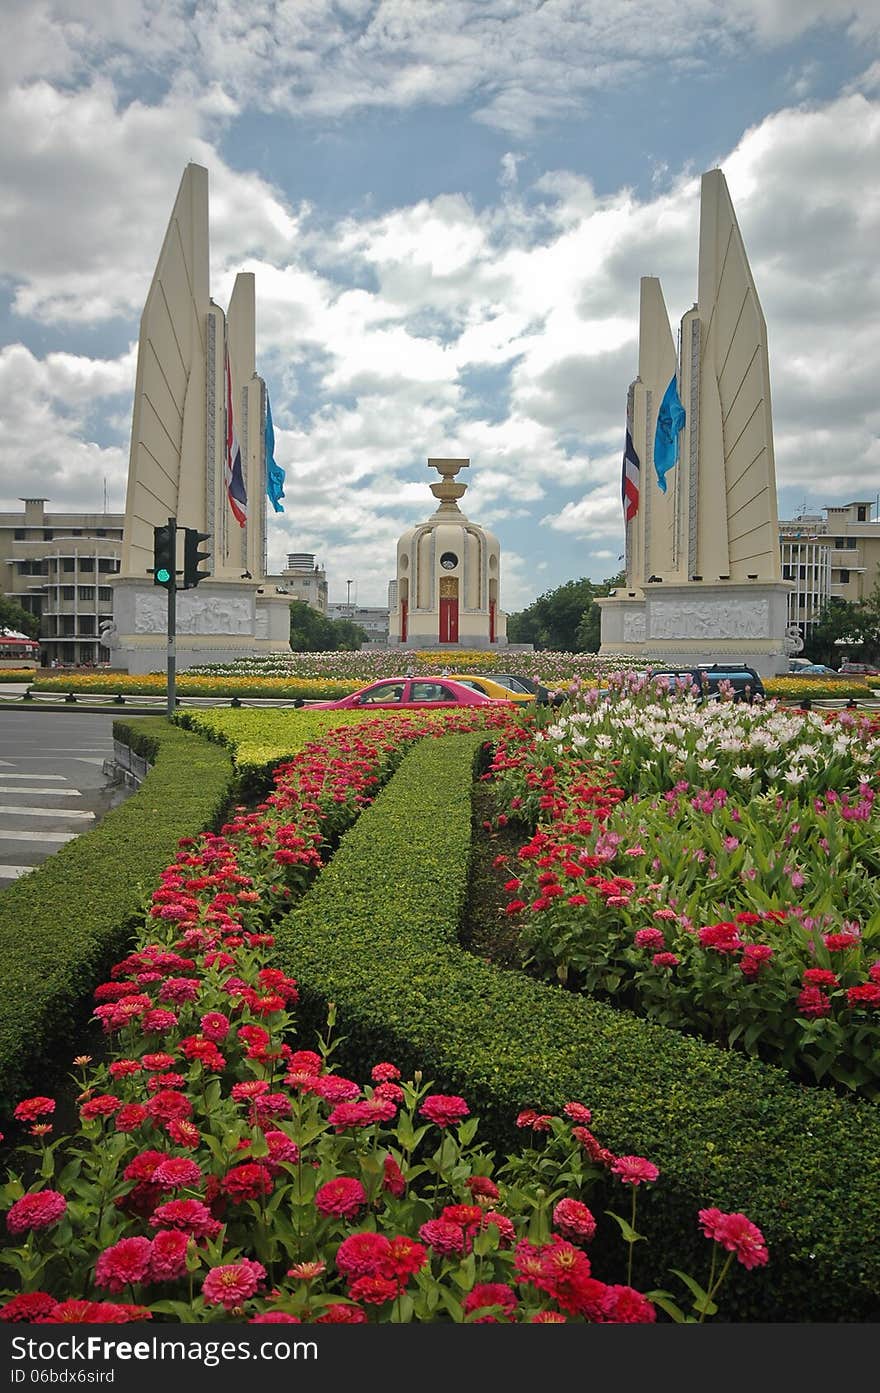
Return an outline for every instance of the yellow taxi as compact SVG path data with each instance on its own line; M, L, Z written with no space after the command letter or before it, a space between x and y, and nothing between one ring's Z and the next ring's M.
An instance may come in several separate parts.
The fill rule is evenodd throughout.
M450 678L462 685L496 700L502 699L524 705L530 705L536 702L535 694L510 689L498 682L482 674L469 674L449 673Z

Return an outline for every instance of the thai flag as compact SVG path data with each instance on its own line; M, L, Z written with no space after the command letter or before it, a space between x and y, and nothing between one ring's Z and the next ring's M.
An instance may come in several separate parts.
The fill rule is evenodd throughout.
M625 523L629 523L635 516L638 510L640 490L640 462L633 444L631 432L628 427L626 433L622 472L622 500L624 509Z
M247 520L247 497L242 470L241 453L234 423L231 376L229 357L227 352L226 357L226 442L225 473L227 492L230 506L234 516L241 527L245 527Z

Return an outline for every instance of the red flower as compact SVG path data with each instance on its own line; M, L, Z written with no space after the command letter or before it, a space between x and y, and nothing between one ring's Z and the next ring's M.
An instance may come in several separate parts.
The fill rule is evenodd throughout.
M113 1094L104 1094L92 1096L80 1109L80 1116L84 1121L91 1120L97 1117L109 1116L116 1112L121 1106L121 1100Z
M680 960L676 954L669 952L661 952L654 955L652 959L653 966L672 968L678 965Z
M237 1102L250 1102L257 1097L269 1091L268 1081L255 1079L234 1084L231 1090L231 1098Z
M636 947L643 948L662 949L665 945L665 939L663 934L659 929L649 927L638 930L634 937L634 943Z
M323 1217L335 1216L353 1218L366 1205L367 1199L365 1188L359 1180L347 1177L338 1177L322 1185L315 1194L315 1207Z
M395 1281L380 1275L366 1275L355 1280L350 1287L350 1294L353 1299L376 1305L380 1305L395 1299L399 1293L399 1285Z
M156 1093L150 1100L147 1106L151 1117L164 1122L189 1118L192 1113L192 1104L184 1094L171 1089L163 1089Z
M194 1199L180 1199L170 1201L156 1208L149 1221L153 1228L174 1228L195 1236L215 1237L220 1230L221 1224L215 1220L204 1203Z
M71 1299L58 1304L51 1316L40 1318L34 1323L121 1324L152 1319L152 1313L145 1307L131 1304L107 1302L95 1302L83 1299Z
M199 1186L202 1180L202 1172L196 1162L188 1158L169 1156L157 1165L151 1178L152 1183L165 1190Z
M760 1230L742 1213L725 1214L716 1208L700 1210L698 1216L704 1235L735 1254L739 1262L748 1269L765 1265L769 1256L765 1240Z
M515 1241L515 1230L512 1221L506 1216L496 1210L487 1210L483 1217L481 1228L486 1229L492 1223L499 1231L499 1248L511 1248Z
M135 1156L125 1168L123 1175L125 1179L137 1181L151 1181L157 1165L166 1160L166 1152L154 1150L148 1150Z
M151 1281L174 1280L185 1275L190 1235L175 1229L163 1229L156 1234L151 1244L149 1276Z
M51 1227L61 1219L67 1208L67 1200L58 1192L49 1189L26 1194L17 1200L8 1211L6 1218L7 1227L10 1234L16 1236L30 1230L37 1231Z
M797 999L797 1006L800 1014L808 1018L819 1018L829 1015L831 1011L831 1001L817 986L808 986L802 990Z
M24 1122L33 1122L42 1116L54 1113L56 1104L54 1099L43 1096L36 1096L24 1100L15 1107L13 1116L18 1120Z
M478 1175L467 1177L465 1184L474 1199L496 1200L501 1196L497 1185L489 1177Z
M600 1301L604 1322L621 1324L640 1323L654 1323L656 1319L656 1309L643 1295L631 1287L623 1285L608 1285Z
M111 1078L115 1079L120 1078L129 1077L141 1071L142 1066L139 1061L132 1059L122 1059L111 1062L108 1068L108 1072Z
M361 1096L361 1087L355 1082L336 1075L327 1074L321 1076L316 1082L312 1091L325 1100L333 1104L355 1100Z
M399 1080L401 1076L400 1071L393 1063L383 1062L375 1065L371 1071L371 1078L374 1083L379 1083Z
M344 1302L336 1302L327 1308L324 1314L316 1319L315 1324L355 1324L367 1322L367 1315L361 1307Z
M390 1244L387 1238L377 1233L363 1232L351 1235L340 1244L336 1256L336 1263L339 1270L350 1280L366 1275L377 1275L382 1271L390 1253Z
M153 1071L161 1071L169 1069L174 1062L174 1056L170 1054L162 1052L148 1053L143 1055L141 1061L142 1066L147 1069Z
M176 1145L191 1148L198 1146L201 1139L199 1131L195 1125L186 1119L179 1120L175 1119L165 1125L167 1134Z
M880 1007L880 985L870 982L854 986L847 990L847 1004L852 1008L864 1007L869 1008L875 1008Z
M259 1163L251 1162L230 1169L223 1178L222 1187L226 1194L236 1203L257 1199L261 1196L270 1194L274 1187L274 1182L266 1166Z
M394 1277L401 1286L405 1284L409 1277L421 1270L427 1260L427 1253L423 1246L405 1235L399 1235L391 1239L388 1256L383 1268L384 1275Z
M403 1173L395 1159L390 1155L386 1155L383 1164L383 1190L398 1198L404 1196L406 1189L406 1181Z
M201 1017L200 1028L202 1035L209 1041L218 1044L225 1040L231 1027L228 1017L221 1012L213 1011L207 1013Z
M517 1306L517 1298L511 1287L503 1283L481 1283L474 1286L464 1299L463 1306L465 1314L493 1307L500 1307L500 1314L509 1319L513 1317ZM486 1315L472 1323L499 1323L496 1315Z
M114 1124L117 1131L124 1133L130 1133L142 1126L149 1116L147 1108L141 1104L131 1103L122 1106L116 1114Z
M202 1287L202 1296L208 1305L223 1305L227 1311L241 1304L255 1293L266 1276L265 1268L259 1263L245 1258L236 1263L217 1267L210 1269L205 1278Z
M823 935L823 940L825 945L829 952L840 952L845 951L850 948L858 946L861 940L859 935L852 933L845 933L835 934L831 933Z
M56 1299L44 1292L38 1292L24 1293L14 1296L0 1308L0 1322L34 1322L43 1317L51 1317L57 1308Z
M610 1167L611 1172L619 1178L623 1183L637 1186L643 1182L653 1182L659 1177L659 1168L645 1158L634 1156L622 1156L613 1161Z
M328 1122L338 1133L349 1127L367 1127L379 1122L388 1121L395 1117L397 1109L390 1100L374 1098L357 1102L339 1104L329 1113Z
M592 1119L592 1115L590 1110L579 1102L570 1102L565 1104L563 1110L564 1114L574 1122L583 1125L589 1125Z
M150 1264L151 1241L144 1237L132 1237L123 1239L101 1252L97 1261L95 1273L96 1284L115 1293L123 1291L127 1285L142 1282L147 1276Z
M555 1205L553 1212L553 1222L568 1239L590 1241L596 1233L596 1221L590 1209L584 1203L572 1198L564 1198Z
M323 1070L323 1061L320 1055L312 1051L306 1050L301 1050L293 1053L288 1061L288 1065L291 1070L319 1075ZM242 1027L239 1032L243 1037L245 1030L257 1031L260 1027ZM265 1036L265 1041L267 1044L269 1038L267 1032L262 1032Z
M248 1323L260 1323L264 1324L273 1323L302 1323L299 1317L280 1311L267 1311L257 1314L249 1319Z
M442 1256L455 1256L467 1253L470 1249L470 1241L465 1230L458 1224L439 1219L426 1221L419 1229L419 1235L434 1252Z
M839 986L838 976L831 970L819 968L807 968L802 975L804 984L812 986L834 988Z
M298 1146L282 1131L269 1131L264 1134L269 1150L269 1157L263 1162L269 1166L270 1172L277 1173L280 1164L285 1163L295 1164L299 1159L300 1152Z
M471 1235L478 1231L482 1224L484 1216L483 1211L479 1205L456 1204L445 1206L438 1217L445 1222L456 1224Z

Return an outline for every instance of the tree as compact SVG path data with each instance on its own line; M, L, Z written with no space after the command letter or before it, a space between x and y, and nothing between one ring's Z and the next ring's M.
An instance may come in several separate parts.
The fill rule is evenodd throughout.
M601 644L601 610L596 601L595 597L608 594L614 589L624 586L626 581L625 573L621 572L615 576L604 581L596 589L594 599L582 615L576 634L576 651L589 652L598 652Z
M294 600L290 606L290 641L293 651L314 652L337 651L342 650L353 651L359 649L362 643L367 642L367 635L361 627L346 619L335 621L331 620L302 600Z
M509 642L517 643L532 643L537 649L551 649L559 651L597 651L599 644L598 628L599 610L594 598L607 593L610 587L620 582L620 576L611 580L598 583L585 578L568 582L553 590L546 592L524 610L509 616L507 628Z
M870 637L870 612L866 613L866 602L852 603L837 597L831 597L824 606L816 623L811 628L805 642L812 661L834 666L839 662L844 646L836 641L842 639L849 640L848 646L858 650L861 657L863 646Z
M40 619L27 611L12 600L0 597L0 628L14 629L34 638L39 637L40 627Z

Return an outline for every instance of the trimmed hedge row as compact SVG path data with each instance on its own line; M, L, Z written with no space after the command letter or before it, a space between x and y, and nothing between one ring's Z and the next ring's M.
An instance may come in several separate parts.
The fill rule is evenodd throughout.
M34 1085L53 1050L72 1039L97 982L115 957L119 956L162 870L176 855L178 839L215 824L225 808L233 775L229 751L196 735L179 730L157 716L133 723L113 722L114 735L154 763L139 792L108 813L95 828L66 845L27 876L5 889L0 897L0 976L3 998L0 1014L0 1110L4 1115Z
M599 1139L618 1153L645 1153L661 1167L661 1180L640 1207L639 1228L651 1241L637 1250L637 1285L676 1286L667 1269L676 1265L704 1280L709 1246L698 1230L697 1209L710 1205L747 1214L767 1236L772 1259L766 1269L747 1273L736 1264L725 1288L724 1312L744 1321L875 1320L880 1312L880 1259L875 1218L880 1211L880 1111L872 1104L839 1098L826 1090L800 1088L777 1070L474 958L459 948L458 927L467 892L473 766L480 735L420 742L382 793L343 840L332 862L275 932L280 966L298 978L305 1021L320 1026L330 999L337 1004L342 1060L356 1073L387 1057L407 1071L419 1068L446 1091L461 1090L494 1144L508 1149L519 1138L513 1119L523 1106L555 1111L572 1098L591 1106Z

